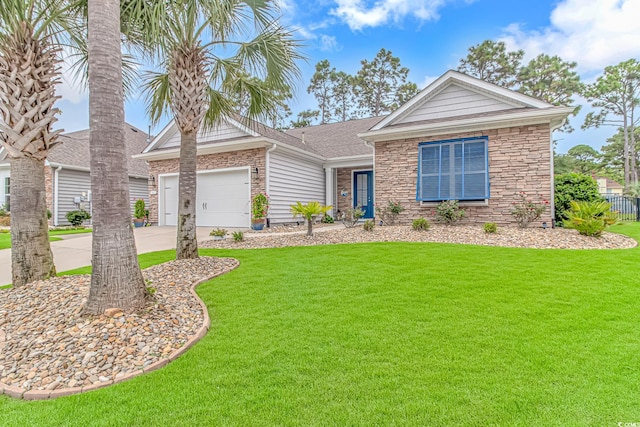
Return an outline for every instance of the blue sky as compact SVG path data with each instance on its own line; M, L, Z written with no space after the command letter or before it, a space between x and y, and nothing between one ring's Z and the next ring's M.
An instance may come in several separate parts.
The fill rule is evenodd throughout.
M392 51L410 71L409 78L422 88L449 69L455 69L469 47L488 39L505 41L510 49L525 49L527 60L542 52L578 62L578 71L585 82L593 81L606 67L630 58L640 58L640 0L538 0L534 1L474 0L279 0L282 11L282 21L296 30L298 37L305 45L303 52L309 60L300 64L302 75L291 105L293 112L316 107L315 100L305 92L316 63L327 58L334 68L353 74L360 68L362 59L372 59L382 47ZM62 111L58 125L68 131L88 128L88 113L87 94L71 83L70 73L64 70L65 82L59 87L62 98L58 104ZM613 127L584 131L579 129L588 108L583 108L582 114L571 120L576 132L569 134L555 133L559 152L565 152L572 146L584 143L599 148L614 131ZM126 102L126 120L145 131L149 123L144 112L144 99L136 98ZM155 135L169 119L152 129Z

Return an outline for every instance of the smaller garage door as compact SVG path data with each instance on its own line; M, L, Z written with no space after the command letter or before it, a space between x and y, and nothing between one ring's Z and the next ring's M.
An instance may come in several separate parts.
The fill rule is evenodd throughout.
M159 219L161 225L175 226L177 225L178 203L178 175L170 176L163 177L162 193L163 197L162 204L165 206L160 206L160 210L163 210Z
M247 169L237 170L199 173L197 186L196 221L198 226L245 227L250 227L250 186L249 173Z

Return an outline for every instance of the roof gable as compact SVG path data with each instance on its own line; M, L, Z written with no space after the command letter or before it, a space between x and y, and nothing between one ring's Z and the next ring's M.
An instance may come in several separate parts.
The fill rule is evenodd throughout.
M257 137L259 134L233 119L228 118L210 129L201 128L197 135L198 144L211 143L249 137ZM144 151L145 153L159 149L179 147L181 138L180 133L174 121L171 121L160 133Z
M450 70L424 89L417 95L371 129L371 131L379 130L388 126L401 125L432 120L447 119L501 111L517 110L527 108L539 109L553 107L552 105L528 96L475 78L455 71Z

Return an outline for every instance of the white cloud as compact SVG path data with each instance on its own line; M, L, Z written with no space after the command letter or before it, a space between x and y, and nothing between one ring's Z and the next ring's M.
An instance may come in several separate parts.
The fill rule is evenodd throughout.
M424 89L425 88L439 78L439 76L432 76L426 75L428 76L424 76L424 78L420 84L418 86L420 90Z
M331 9L330 13L345 22L353 30L360 30L366 27L374 27L386 24L391 21L395 23L400 23L406 16L412 16L422 21L435 20L439 18L438 11L441 7L445 5L446 0L378 0L372 5L370 1L362 0L335 0L338 7Z
M323 51L339 51L343 48L337 41L336 37L322 34L320 36L320 49Z
M527 30L519 24L513 24L506 28L502 39L510 49L523 49L529 58L542 53L561 56L564 60L576 61L581 72L598 72L608 65L614 65L624 60L640 56L640 0L562 0L553 11L550 17L551 25L541 30L533 31Z
M69 55L68 52L63 52L63 61L61 64L61 83L56 86L56 94L63 97L62 99L70 102L76 104L83 102L88 98L88 93L79 80L76 82L74 78L75 74L75 70L73 67L73 63L79 59L75 56Z

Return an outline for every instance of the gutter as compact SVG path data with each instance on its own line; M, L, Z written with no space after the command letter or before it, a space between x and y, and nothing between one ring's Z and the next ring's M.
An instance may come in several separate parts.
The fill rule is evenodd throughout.
M59 209L59 173L63 168L61 164L54 170L54 178L53 201L53 211L54 209L53 218L54 218L53 225L58 227L59 223L58 217Z

